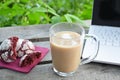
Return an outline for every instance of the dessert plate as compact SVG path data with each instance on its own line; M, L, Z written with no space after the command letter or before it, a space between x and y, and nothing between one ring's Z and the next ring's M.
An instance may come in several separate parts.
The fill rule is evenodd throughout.
M35 46L35 50L37 51L41 51L41 57L40 58L35 60L31 65L24 67L20 67L19 64L20 59L18 59L14 62L8 63L6 63L0 60L0 67L9 69L21 72L26 73L30 72L32 69L33 68L40 62L41 62L41 60L45 57L49 50L48 48L37 46Z

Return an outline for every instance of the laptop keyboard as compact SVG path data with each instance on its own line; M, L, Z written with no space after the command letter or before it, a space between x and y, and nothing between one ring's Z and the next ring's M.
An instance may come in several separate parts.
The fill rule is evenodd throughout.
M116 27L112 27L102 26L93 26L89 33L91 34L95 34L100 40L100 44L102 45L111 46L117 46L115 47L120 46L120 28Z

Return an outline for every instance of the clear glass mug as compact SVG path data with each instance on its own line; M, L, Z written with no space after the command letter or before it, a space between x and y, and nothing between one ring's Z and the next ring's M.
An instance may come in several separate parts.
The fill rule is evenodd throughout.
M97 55L99 47L99 41L95 36L87 34L85 34L85 31L83 27L78 23L74 23L62 22L63 23L59 23L52 25L49 31L50 37L50 44L52 59L53 67L53 71L59 75L60 76L69 76L71 75L78 69L79 65L85 64L91 62ZM83 51L84 42L86 39L90 39L90 38L94 40L96 44L94 53L88 57L86 58L81 59L81 58Z

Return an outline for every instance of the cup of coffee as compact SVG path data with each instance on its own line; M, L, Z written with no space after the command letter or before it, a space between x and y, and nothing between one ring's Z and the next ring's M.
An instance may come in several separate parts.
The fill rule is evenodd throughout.
M50 44L52 59L53 67L53 71L59 75L60 76L69 76L76 72L77 68L78 70L79 65L81 65L91 62L97 55L97 54L99 47L99 42L98 38L97 38L94 36L89 34L85 34L85 30L84 29L81 25L82 24L77 23L61 22L63 23L59 23L52 25L49 31L50 35ZM84 42L87 39L93 39L95 42L96 46L95 50L93 54L89 55L89 57L85 58L81 58L83 50Z

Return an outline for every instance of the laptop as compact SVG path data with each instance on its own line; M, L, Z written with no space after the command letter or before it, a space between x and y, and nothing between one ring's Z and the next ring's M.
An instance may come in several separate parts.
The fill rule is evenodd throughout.
M106 63L109 64L120 65L120 0L94 0L93 11L92 18L92 22L89 30L89 34L91 34L95 35L99 38L100 42L100 44L98 54L96 58L95 57L94 62ZM95 51L95 43L91 40L87 40L85 44L84 50L83 52L83 56L81 57L85 58L88 57L91 53Z

